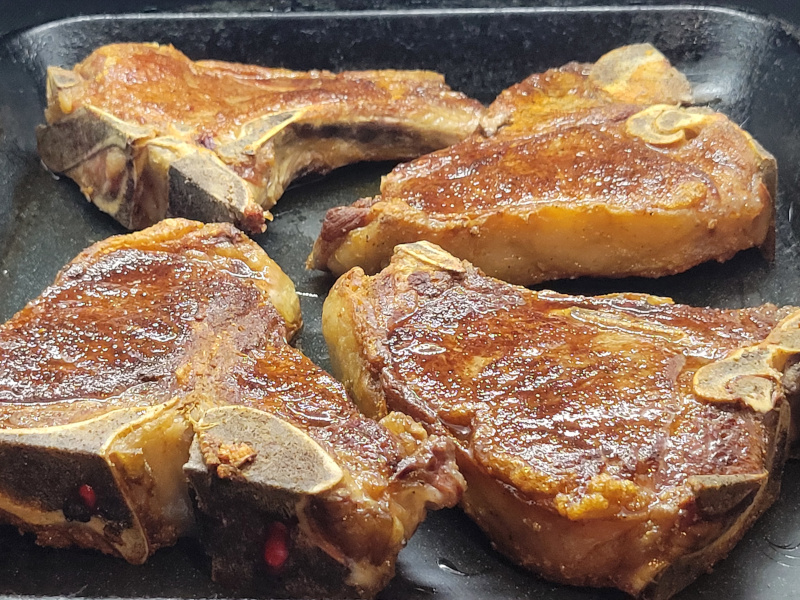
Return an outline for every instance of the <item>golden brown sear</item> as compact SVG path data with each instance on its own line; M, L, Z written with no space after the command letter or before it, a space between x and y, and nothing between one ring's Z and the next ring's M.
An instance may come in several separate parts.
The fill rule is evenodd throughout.
M192 61L172 47L149 44L116 44L100 47L70 71L52 66L48 71L47 125L39 130L39 152L50 169L68 174L97 206L131 229L146 227L167 216L183 216L208 221L232 221L251 233L262 232L272 207L292 180L309 172L324 172L356 161L409 159L461 140L476 128L484 107L447 87L441 74L425 71L352 71L335 74L327 71L300 72L216 61Z
M396 167L382 182L381 195L328 211L308 266L340 274L356 265L373 274L387 264L395 244L426 239L471 262L491 276L526 285L552 279L591 276L615 277L634 276L656 277L680 272L707 260L727 260L740 250L767 243L771 234L775 180L775 160L748 135L725 116L707 109L679 106L692 100L688 81L650 45L634 45L612 51L593 64L572 63L531 77L501 93L482 119L482 130L457 144Z
M277 596L372 596L389 581L397 554L430 508L457 503L464 483L456 469L451 441L430 436L406 415L388 415L381 424L359 415L339 383L287 343L301 323L298 299L290 280L259 246L229 224L208 225L177 218L133 234L111 238L90 247L64 268L52 285L0 328L0 454L6 465L0 474L0 520L35 534L42 545L92 547L138 564L196 526L211 557L215 580Z
M789 411L783 379L789 353L796 355L799 313L769 305L736 311L674 305L669 299L637 294L584 297L532 291L493 279L427 242L399 246L388 268L371 277L354 268L336 282L323 308L323 331L330 348L334 370L364 412L375 417L397 409L425 424L429 431L449 436L457 445L459 466L469 485L462 504L502 553L550 579L571 584L616 587L636 596L667 598L723 557L776 496L786 449ZM759 359L738 361L736 351Z
M275 263L242 234L221 224L202 229L198 224L176 221L128 238L113 238L80 254L40 296L0 327L0 363L4 371L0 384L0 401L30 407L37 426L62 425L70 421L71 410L48 419L48 408L65 402L74 410L76 398L102 406L124 402L117 397L139 384L169 392L163 385L177 369L197 358L196 338L228 327L272 300L285 317L275 314L270 325L284 337L300 326L300 312L292 284ZM6 413L2 418L19 420L20 412ZM157 401L149 393L144 402Z
M180 375L192 366L208 363L209 346L218 337L235 335L238 320L252 320L258 315L269 317L260 328L285 337L300 326L299 304L291 281L259 247L232 227L171 220L139 233L111 238L86 249L61 271L52 285L0 328L0 452L9 459L0 479L0 509L4 520L36 533L40 544L62 546L77 544L120 556L133 563L142 563L158 548L172 543L192 527L191 509L182 471L192 437L187 386ZM13 457L21 453L28 457L25 466Z

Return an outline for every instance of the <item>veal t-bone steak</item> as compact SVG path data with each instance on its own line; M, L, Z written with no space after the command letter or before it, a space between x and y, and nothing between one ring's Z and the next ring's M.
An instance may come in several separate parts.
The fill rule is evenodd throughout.
M263 232L269 211L291 181L302 174L327 171L356 161L409 159L460 141L477 127L483 106L446 86L442 75L426 71L375 70L334 73L326 71L301 72L207 60L194 62L173 47L150 44L117 44L100 47L72 69L48 68L46 124L38 130L38 149L45 164L55 172L64 173L76 181L90 201L131 230L146 227L168 216L231 222L250 233Z
M727 260L740 250L760 245L770 251L776 176L775 160L747 133L721 114L702 107L680 107L693 99L688 81L654 47L644 44L618 48L591 64L573 63L532 76L500 93L482 120L482 129L460 143L395 168L382 182L380 196L329 210L308 265L340 274L356 265L373 274L388 263L395 244L427 240L478 266L488 274L513 283L527 285L546 280L584 276L661 276L680 272L707 260Z
M392 576L396 555L429 508L457 503L462 487L449 440L429 436L407 416L391 415L379 423L360 416L338 383L286 342L301 324L298 299L290 280L259 246L229 224L205 225L187 220L167 220L142 232L110 238L87 249L62 270L53 284L0 328L0 453L5 465L0 474L0 520L34 533L41 545L90 547L142 564L157 548L173 543L197 523L217 580L279 596L374 595Z
M427 241L398 246L390 265L375 277L354 268L335 283L323 308L323 329L335 371L364 412L377 417L397 409L424 423L429 432L449 436L457 445L458 463L468 485L462 504L467 513L485 530L499 551L551 580L578 585L613 586L640 597L667 598L723 558L777 495L787 444L790 401L795 400L800 339L800 311L768 305L749 309L725 310L678 305L665 298L636 294L583 297L532 291L493 279Z

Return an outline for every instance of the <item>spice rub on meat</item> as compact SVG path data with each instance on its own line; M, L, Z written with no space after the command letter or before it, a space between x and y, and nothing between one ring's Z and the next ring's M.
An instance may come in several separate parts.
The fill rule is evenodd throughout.
M736 311L675 305L669 299L637 294L584 297L532 291L496 280L427 242L399 245L389 266L374 277L354 268L336 282L324 305L323 327L335 372L364 413L378 417L391 410L404 412L425 425L429 432L448 436L456 443L459 467L469 485L461 504L503 554L549 579L570 584L619 588L635 596L667 599L724 556L777 495L787 445L790 391L798 389L795 365L800 354L800 311L768 305Z
M62 547L74 545L101 550L137 564L197 526L211 560L215 580L277 596L373 596L393 575L396 556L429 508L453 505L459 498L464 483L454 464L452 441L431 435L403 414L389 415L379 423L359 415L339 383L287 343L301 323L298 299L291 281L259 246L229 224L208 225L176 218L137 233L109 238L87 249L61 271L54 283L0 328L0 453L4 466L0 478L0 520L35 534L39 544Z
M476 128L484 107L445 85L443 76L429 71L374 70L333 73L326 71L301 72L208 60L194 62L172 47L153 44L114 44L99 48L72 69L48 68L46 124L38 130L38 149L46 166L77 181L86 197L129 229L141 229L169 216L232 222L251 234L263 231L271 209L291 181L304 173L322 173L356 161L410 159L461 140Z
M356 265L373 274L387 265L396 244L427 240L470 262L490 275L522 286L559 278L644 276L657 277L677 273L709 260L725 261L741 250L756 246L771 250L776 174L775 159L748 134L722 114L703 107L682 107L693 99L688 81L653 47L642 43L613 50L593 64L573 63L532 76L502 92L483 116L482 128L462 142L399 166L383 179L379 197L360 199L351 206L330 209L307 265L339 275Z

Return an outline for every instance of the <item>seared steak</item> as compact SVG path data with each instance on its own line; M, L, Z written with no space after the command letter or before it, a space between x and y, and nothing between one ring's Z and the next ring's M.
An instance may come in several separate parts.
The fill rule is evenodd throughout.
M742 249L770 243L776 176L775 160L753 138L721 114L705 108L681 108L678 104L692 101L688 81L650 45L634 45L612 51L593 64L572 63L531 77L501 93L485 114L482 131L459 143L395 168L382 182L381 195L328 211L308 266L339 274L356 265L373 274L387 264L396 243L430 240L496 277L523 285L559 278L644 276L655 277L677 273L707 260L726 260Z
M34 534L42 545L92 547L138 564L191 528L194 517L184 470L196 499L201 536L212 558L214 579L276 595L374 595L392 576L396 556L429 508L457 503L462 487L449 440L431 437L408 417L392 414L380 424L359 415L339 384L286 342L301 324L298 300L291 281L257 245L231 226L169 219L143 232L106 239L83 252L61 272L53 285L0 328L0 454L6 461L0 477L0 518Z
M47 79L47 124L38 131L39 152L47 167L72 177L91 201L131 230L146 227L168 216L181 216L206 221L231 221L252 234L263 231L271 208L292 180L305 173L322 172L357 161L409 159L462 140L476 128L484 108L477 102L447 88L441 75L425 71L298 72L214 61L192 61L172 47L149 44L120 44L101 47L71 70L50 67Z
M777 495L786 449L789 420L788 389L797 390L797 376L790 367L800 352L800 311L764 306L736 311L675 305L669 299L637 294L582 297L532 291L493 279L428 242L398 246L390 265L375 277L353 268L334 285L323 308L323 328L336 373L364 412L377 418L390 410L401 410L426 425L429 432L448 436L457 444L458 464L469 485L461 504L503 554L549 579L570 584L616 587L638 597L667 598L723 558Z

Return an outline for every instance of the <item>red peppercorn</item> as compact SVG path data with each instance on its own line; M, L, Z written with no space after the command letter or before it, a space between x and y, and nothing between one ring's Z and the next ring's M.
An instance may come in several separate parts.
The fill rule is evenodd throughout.
M84 484L79 487L78 493L84 506L92 512L96 509L97 503L96 493L91 486L87 484Z
M287 526L280 522L273 522L268 525L266 539L264 547L264 561L272 570L279 570L285 563L289 556L288 541L289 534Z

